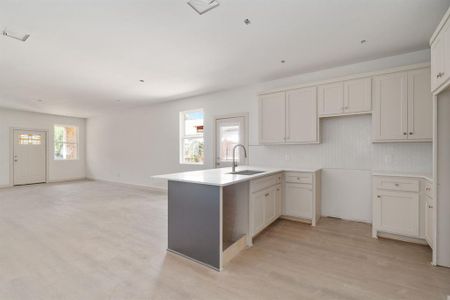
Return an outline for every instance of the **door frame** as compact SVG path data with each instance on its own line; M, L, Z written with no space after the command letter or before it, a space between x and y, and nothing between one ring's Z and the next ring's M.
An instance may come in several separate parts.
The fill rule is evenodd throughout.
M49 146L49 130L47 129L36 129L16 127L10 127L10 143L9 150L10 154L9 173L9 186L12 187L14 186L14 148L15 144L14 137L14 131L18 130L25 131L34 131L41 132L45 133L46 140L45 147L45 183L49 183L49 171L48 173L49 167L49 150L48 152Z
M242 117L244 118L245 130L244 128L245 136L244 145L246 149L247 153L247 157L245 161L246 166L249 162L249 157L250 153L249 146L249 113L247 112L243 112L241 113L234 113L223 115L214 116L214 121L213 119L214 124L213 139L213 151L212 155L213 159L213 168L218 168L216 164L217 156L216 158L217 144L217 140L216 142L217 134L217 120L222 119L237 118Z

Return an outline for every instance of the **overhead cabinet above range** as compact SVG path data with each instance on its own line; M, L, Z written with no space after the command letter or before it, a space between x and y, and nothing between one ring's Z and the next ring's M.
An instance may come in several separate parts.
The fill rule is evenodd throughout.
M319 143L319 130L317 108L317 95L315 86L306 88L291 90L284 92L271 93L260 96L260 143L265 144L306 144Z
M345 115L350 114L371 113L371 78L361 78L359 79L344 81L318 86L318 108L320 117Z

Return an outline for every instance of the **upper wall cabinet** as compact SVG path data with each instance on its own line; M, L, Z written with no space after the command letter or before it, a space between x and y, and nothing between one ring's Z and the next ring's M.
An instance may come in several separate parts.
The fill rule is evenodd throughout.
M316 87L299 89L263 95L260 98L260 144L302 144L319 143Z
M334 83L325 85L318 86L318 108L320 116L326 116L335 115L343 113L344 104L343 97L343 82Z
M284 92L269 94L260 96L260 102L259 106L260 110L260 143L265 144L276 144L285 142L286 110L286 93Z
M371 78L362 78L360 79L351 80L318 86L318 101L319 117L334 116L361 113L371 113Z
M450 78L450 23L447 19L447 21L441 24L440 25L437 30L437 34L433 35L431 42L431 87L432 91L435 91L446 83L448 83ZM449 12L445 15L448 16Z
M372 123L373 121L373 140L378 142L401 141L429 141L432 137L432 96L430 90L430 68L407 71L377 76L373 78L373 99L374 101Z
M317 111L317 102L316 87L308 88L294 90L286 92L286 143L319 143L318 136L319 121Z

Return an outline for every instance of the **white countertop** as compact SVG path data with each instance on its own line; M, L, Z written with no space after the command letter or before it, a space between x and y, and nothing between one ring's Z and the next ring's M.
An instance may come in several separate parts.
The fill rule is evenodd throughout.
M238 166L235 171L250 170L264 171L265 172L252 175L246 175L228 174L231 172L231 168L226 168L210 169L195 171L185 172L154 176L154 178L166 179L172 181L177 181L210 185L219 186L226 186L240 182L242 182L269 175L286 171L309 172L314 172L318 170L289 170L252 166Z
M386 176L399 177L403 177L422 178L432 182L433 181L432 174L428 173L424 173L406 172L386 171L378 170L380 171L374 171L373 170L372 175L379 176Z

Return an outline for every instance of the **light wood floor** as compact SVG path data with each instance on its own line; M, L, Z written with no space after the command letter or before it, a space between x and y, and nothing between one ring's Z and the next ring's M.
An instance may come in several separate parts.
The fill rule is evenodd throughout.
M435 268L430 265L431 253L428 247L381 239L376 241L370 237L370 226L366 224L323 218L316 228L289 221L277 221L257 238L253 248L246 250L230 263L221 274L165 251L166 243L167 199L165 195L134 188L105 183L84 181L70 183L28 186L0 190L0 299L226 299L446 299L446 294L450 294L450 269Z

